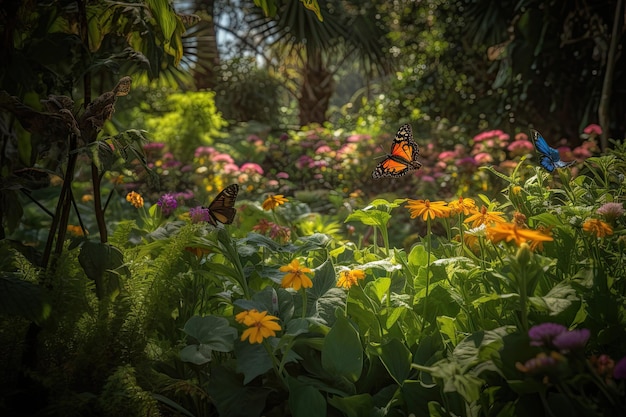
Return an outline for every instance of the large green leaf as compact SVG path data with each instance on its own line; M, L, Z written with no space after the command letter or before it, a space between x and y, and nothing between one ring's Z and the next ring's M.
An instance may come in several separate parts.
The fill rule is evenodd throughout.
M263 374L272 369L272 359L269 355L264 345L238 341L235 345L235 355L237 359L237 366L236 370L244 375L244 379L243 383L247 384L258 376Z
M375 416L375 406L373 398L370 394L364 393L366 394L362 394L346 397L333 396L329 400L329 404L343 412L345 416L352 417L371 416Z
M266 406L266 398L271 393L271 389L261 387L244 385L242 381L242 376L234 371L223 366L218 366L212 369L211 376L207 389L212 401L216 408L220 417L257 417L261 415Z
M231 327L228 321L224 317L210 316L201 317L199 316L192 316L185 324L183 330L186 334L198 340L199 342L208 346L213 350L224 352L228 352L232 351L234 347L233 343L237 336L237 330Z
M385 344L376 348L376 351L386 369L397 384L402 386L410 373L411 357L411 353L409 350L399 339L394 338Z
M121 284L119 279L120 275L129 275L130 271L124 262L122 251L107 243L87 241L82 244L78 259L80 264L88 277L95 281L98 297L101 298L105 295L109 295L113 297L118 294L121 289Z
M363 364L363 352L359 334L345 317L339 317L325 339L321 357L323 368L328 372L333 375L341 376L350 381L356 381L361 375Z
M289 405L290 411L294 417L322 417L326 416L327 405L324 396L315 388L309 384L303 383L291 377L287 379L289 391Z

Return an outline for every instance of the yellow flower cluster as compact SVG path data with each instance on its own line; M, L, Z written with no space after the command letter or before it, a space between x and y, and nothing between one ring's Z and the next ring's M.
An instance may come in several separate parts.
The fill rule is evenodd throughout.
M133 191L129 193L128 193L126 197L126 200L130 203L136 208L140 208L144 206L144 202L143 198L140 194Z
M276 336L276 331L281 331L281 326L277 323L278 317L269 315L267 311L260 312L254 309L241 312L235 316L236 321L249 327L241 334L241 341L248 339L250 344L260 343L267 338Z

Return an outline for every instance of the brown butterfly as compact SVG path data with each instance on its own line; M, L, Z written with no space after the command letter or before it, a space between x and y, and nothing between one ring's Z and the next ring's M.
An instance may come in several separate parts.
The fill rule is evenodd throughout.
M234 207L239 189L238 184L231 184L222 190L209 205L208 207L202 207L208 209L209 213L209 223L216 227L218 222L225 224L231 224L233 221L236 214L236 210Z

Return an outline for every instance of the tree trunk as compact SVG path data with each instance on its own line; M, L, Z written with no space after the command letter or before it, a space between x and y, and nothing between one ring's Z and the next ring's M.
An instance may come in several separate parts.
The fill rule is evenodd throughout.
M215 4L215 0L195 0L195 6L196 10L203 10L208 14L208 18L201 23L205 26L201 32L202 36L197 37L197 53L198 61L193 71L195 85L198 90L205 89L214 89L218 83L220 62L219 50L218 49L215 23L214 25L215 12L214 8Z
M326 113L329 107L329 102L334 90L333 74L325 67L321 50L306 50L306 60L302 76L302 83L299 100L299 117L301 125L307 125L311 123L317 123L321 124L327 120Z

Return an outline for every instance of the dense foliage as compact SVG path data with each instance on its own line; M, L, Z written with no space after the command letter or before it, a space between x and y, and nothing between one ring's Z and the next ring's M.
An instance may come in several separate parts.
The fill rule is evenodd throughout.
M358 46L350 37L313 53L292 42L288 78L278 70L255 69L245 57L221 64L223 84L212 91L175 91L172 85L187 85L198 76L174 67L182 58L184 24L193 25L196 18L179 13L165 0L138 2L54 2L3 6L2 26L8 46L1 71L0 300L1 415L186 416L402 416L613 416L626 409L626 182L626 148L621 137L601 151L602 128L578 111L569 136L562 140L542 118L535 123L564 167L546 171L527 128L511 116L501 130L488 127L511 114L510 100L522 86L514 76L495 89L488 77L471 76L471 65L484 68L472 50L461 48L462 27L449 24L451 18L468 19L484 3L410 2L371 2L360 16L354 2L256 1L265 14L256 28L271 27L282 34L291 32L272 20L309 22L324 32L325 11L336 4L337 22L374 23L398 48L387 51L404 63L383 90L342 106L329 123L293 127L293 111L307 101L283 101L293 83L331 78L332 54ZM422 167L403 177L372 180L372 170L390 148L396 130L404 122L414 122ZM526 27L525 13L538 13L533 2L516 2L517 30ZM298 74L297 56L318 64L318 74ZM291 30L303 29L297 40L307 40L305 23L289 24ZM508 27L503 18L492 32ZM162 84L144 82L157 76Z

